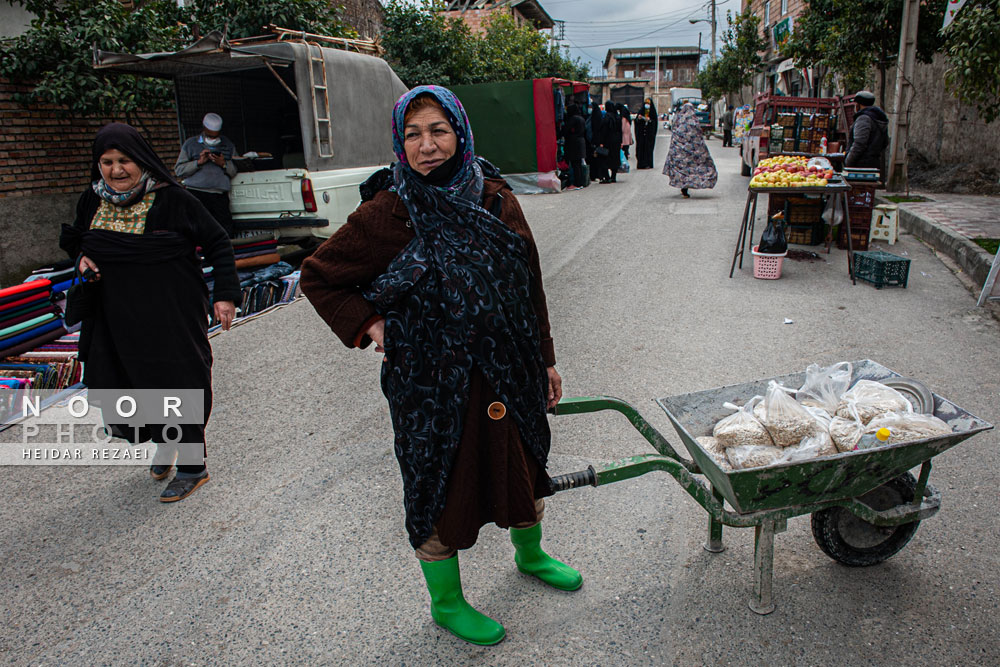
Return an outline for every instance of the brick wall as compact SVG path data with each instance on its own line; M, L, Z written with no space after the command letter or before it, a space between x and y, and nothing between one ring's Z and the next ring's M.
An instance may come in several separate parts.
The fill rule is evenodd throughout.
M447 11L441 12L446 18L457 18L465 22L469 27L473 34L484 34L488 23L489 17L496 13L505 13L513 17L518 27L530 24L525 17L515 10L507 8L500 9L468 10L464 12L460 11Z
M92 142L99 127L114 119L102 118L66 117L53 105L21 105L12 100L15 93L28 91L30 87L0 79L0 218L0 288L20 282L34 267L66 256L58 247L60 224L72 222L77 199L90 180ZM134 124L151 143L169 168L173 166L179 149L176 119L173 110L140 114Z
M13 100L15 93L29 91L30 87L0 79L0 125L3 129L0 139L0 198L80 191L89 181L92 142L97 130L113 118L65 117L55 105L24 106ZM168 166L172 166L179 148L175 112L168 111L139 114L136 126L152 144Z

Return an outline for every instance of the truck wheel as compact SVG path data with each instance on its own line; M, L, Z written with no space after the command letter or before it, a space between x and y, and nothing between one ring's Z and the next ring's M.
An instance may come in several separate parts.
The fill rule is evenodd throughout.
M749 166L746 162L742 160L742 155L741 158L741 175L745 177L751 176L751 170Z
M828 556L844 565L854 567L870 566L885 561L903 548L913 537L920 523L916 521L898 526L876 526L864 521L843 507L832 507L812 514L811 519L812 530L816 543ZM858 500L877 510L885 510L913 501L916 484L916 480L909 472L869 492Z

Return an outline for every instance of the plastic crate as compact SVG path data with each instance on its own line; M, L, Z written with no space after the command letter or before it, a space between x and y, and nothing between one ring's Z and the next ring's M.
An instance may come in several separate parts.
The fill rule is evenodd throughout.
M822 222L818 224L802 225L788 224L784 226L784 230L787 243L799 245L808 245L812 246L821 244L824 240L824 228Z
M849 207L866 207L870 209L874 205L875 191L875 187L855 184L847 195Z
M853 251L867 251L869 246L869 238L870 226L861 227L857 227L851 224L851 245ZM846 226L841 224L837 237L837 247L840 249L847 249L847 241L845 232Z
M899 286L904 288L907 286L908 274L911 260L880 250L873 251L855 251L853 255L855 278L869 282L879 289L885 286Z

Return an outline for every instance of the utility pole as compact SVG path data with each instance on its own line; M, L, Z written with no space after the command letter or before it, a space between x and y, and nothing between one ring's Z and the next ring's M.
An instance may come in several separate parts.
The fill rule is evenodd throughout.
M716 0L711 0L711 25L712 29L711 33L712 51L712 61L715 61L716 57Z
M896 67L896 76L893 99L894 122L890 140L890 146L888 162L887 190L891 192L904 191L907 187L907 159L906 150L908 134L908 112L913 93L912 78L914 74L920 2L916 0L905 0L903 11L899 50Z
M660 65L659 52L659 47L657 46L655 47L654 82L654 103L656 98L659 94Z

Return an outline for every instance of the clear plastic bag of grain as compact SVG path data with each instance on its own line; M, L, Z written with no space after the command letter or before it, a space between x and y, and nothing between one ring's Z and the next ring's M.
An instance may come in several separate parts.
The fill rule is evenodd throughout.
M755 396L742 407L729 403L725 403L724 407L735 410L735 413L720 420L715 426L712 434L724 448L740 446L773 446L773 442L766 428L753 415L754 407L764 398L760 396Z
M841 395L849 389L852 375L852 364L848 362L840 362L827 367L821 367L817 364L811 364L807 367L805 382L796 394L796 400L805 406L821 408L831 416L836 413L840 400Z
M821 429L812 435L805 438L798 444L783 449L782 454L777 462L779 463L803 461L819 457L836 455L838 451L828 430Z
M702 436L696 438L696 442L700 445L719 466L722 470L728 472L734 470L726 456L726 448L721 445L716 437L710 436Z
M875 433L881 428L889 428L890 436L886 444L891 445L944 435L951 433L952 429L946 422L932 415L909 412L890 412L873 419L864 429L864 433Z
M891 412L912 412L912 405L903 395L894 389L876 381L868 380L860 380L842 395L837 410L837 416L847 419L854 417L866 425L876 417ZM854 414L850 408L853 403L856 412Z
M855 404L851 403L845 407L845 418L839 415L832 418L828 428L832 441L839 452L849 452L855 450L859 441L865 430L865 426L860 421Z
M788 447L799 444L802 440L817 433L820 427L815 418L805 407L797 402L790 394L795 391L787 388L772 380L769 384L764 400L764 425L771 436L774 445L780 447Z
M779 463L785 450L772 445L749 445L747 446L736 446L726 448L726 455L734 469L765 467Z

